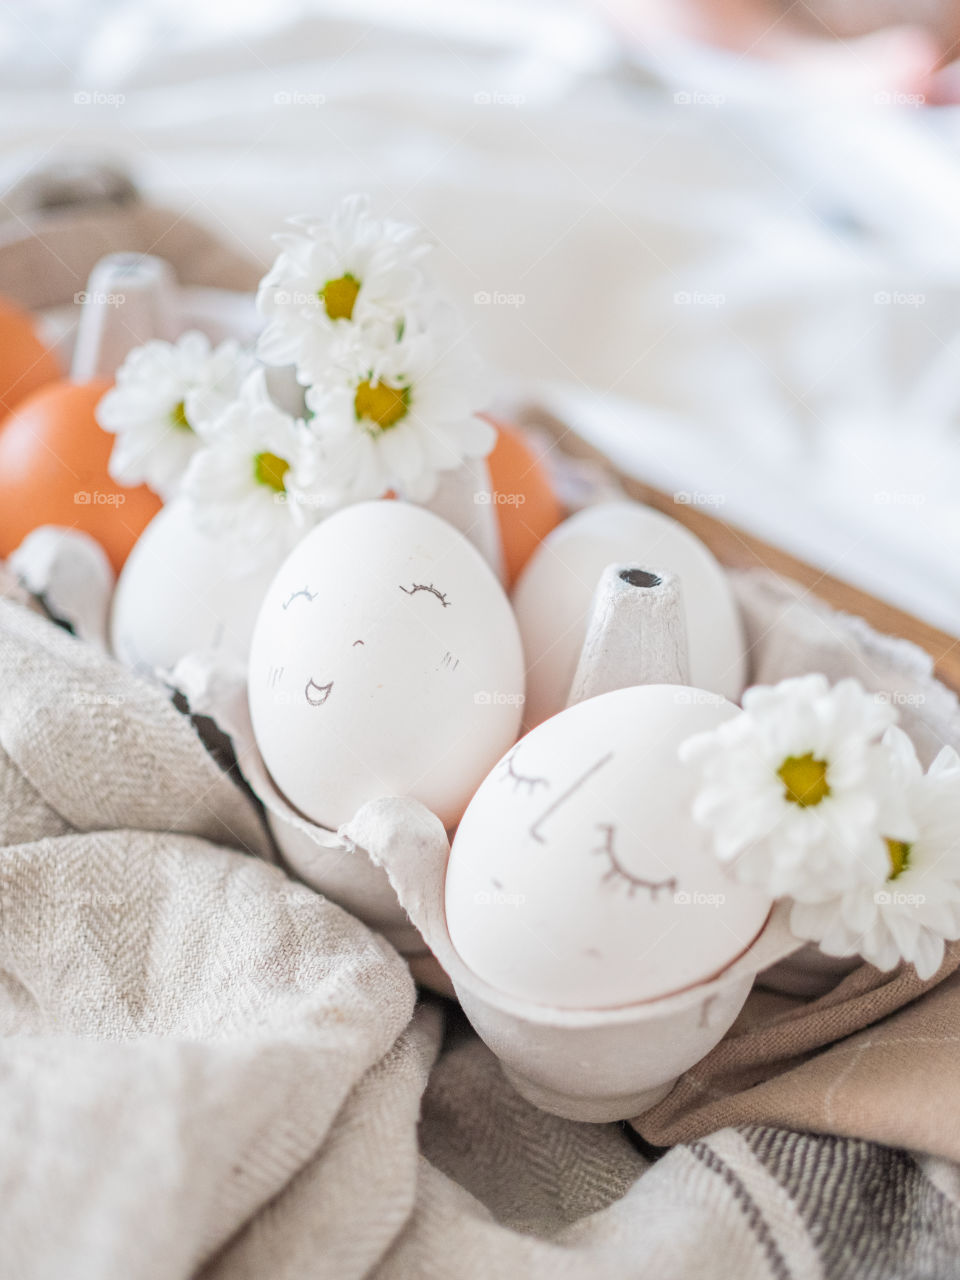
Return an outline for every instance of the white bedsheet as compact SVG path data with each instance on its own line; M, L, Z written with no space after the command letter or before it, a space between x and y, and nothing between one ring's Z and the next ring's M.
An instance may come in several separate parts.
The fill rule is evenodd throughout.
M438 240L437 270L466 309L493 370L490 389L546 387L553 407L572 416L637 473L722 509L725 516L960 634L960 522L955 494L960 455L960 248L954 114L871 102L864 110L784 106L781 81L720 59L692 59L688 50L626 51L581 6L563 0L305 3L55 2L0 8L0 147L7 176L64 152L106 154L123 161L149 196L174 203L266 259L270 234L287 213L322 208L347 189L369 189L380 209L423 220Z

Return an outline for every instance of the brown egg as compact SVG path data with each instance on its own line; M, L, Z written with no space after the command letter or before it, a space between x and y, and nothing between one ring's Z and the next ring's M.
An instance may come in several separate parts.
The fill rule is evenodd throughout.
M8 301L0 297L0 419L11 409L38 388L60 378L62 374L56 356L44 346L37 336L31 316Z
M161 507L161 500L147 487L123 488L110 478L107 468L114 438L99 427L94 415L96 405L111 384L104 380L81 384L59 381L37 390L0 421L0 558L9 555L33 528L48 524L81 529L99 541L117 572L143 529Z
M497 442L488 459L508 581L512 585L541 540L563 519L563 510L552 488L545 469L517 429L484 414L498 432Z

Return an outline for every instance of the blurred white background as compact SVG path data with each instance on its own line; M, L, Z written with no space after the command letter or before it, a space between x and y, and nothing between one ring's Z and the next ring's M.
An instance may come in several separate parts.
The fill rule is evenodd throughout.
M284 216L325 209L347 190L369 190L377 211L426 223L438 246L435 267L465 311L491 367L491 400L506 392L534 393L605 445L620 463L844 577L960 634L958 475L960 471L960 133L956 106L930 106L900 73L888 76L852 44L811 74L740 51L716 52L685 38L625 38L603 10L569 0L350 0L309 4L299 0L85 0L9 0L0 10L0 152L4 191L22 174L61 155L107 157L125 167L148 198L187 213L265 263ZM0 199L0 220L17 215Z

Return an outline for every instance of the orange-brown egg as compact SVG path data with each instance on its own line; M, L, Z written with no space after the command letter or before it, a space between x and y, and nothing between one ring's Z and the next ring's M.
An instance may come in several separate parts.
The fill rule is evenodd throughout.
M55 355L43 345L36 333L33 320L29 315L5 299L0 298L0 418L34 390L61 377L61 371Z
M563 511L544 467L518 430L500 420L484 415L498 430L497 442L488 460L508 580L512 585L541 540L563 519Z
M0 421L0 558L9 555L32 529L48 524L81 529L99 541L118 572L141 531L161 507L161 500L147 487L123 488L111 479L107 470L114 437L101 429L95 419L95 407L111 383L100 380L84 384L57 381L36 391Z

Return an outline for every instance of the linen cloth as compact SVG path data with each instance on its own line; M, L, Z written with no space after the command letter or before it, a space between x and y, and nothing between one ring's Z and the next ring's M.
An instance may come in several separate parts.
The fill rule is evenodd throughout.
M956 1079L955 980L887 1017L917 993L917 982L860 967L830 997L805 1005L757 992L746 1021L638 1127L654 1142L684 1141L663 1157L623 1125L582 1125L540 1113L518 1096L452 1004L417 994L399 955L363 925L271 864L271 852L252 800L206 750L195 725L166 694L17 602L0 602L0 1274L19 1277L254 1279L379 1277L737 1277L954 1276L960 1237ZM788 666L790 627L839 635L851 661L863 659L863 630L811 607L781 585L752 576L739 587L756 650ZM869 652L875 680L905 658L893 641ZM917 1155L864 1142L863 1135L919 1149Z

